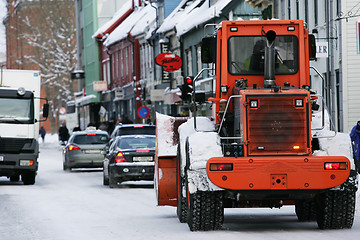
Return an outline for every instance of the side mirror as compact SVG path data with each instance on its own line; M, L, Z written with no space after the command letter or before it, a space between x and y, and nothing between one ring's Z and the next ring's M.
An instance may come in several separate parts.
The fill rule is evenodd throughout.
M43 106L43 116L44 118L48 118L49 110L49 104L47 103L46 102Z
M202 63L215 63L216 61L216 37L206 37L202 39L201 48L201 59Z
M311 34L309 34L309 60L316 60L316 43L315 36Z

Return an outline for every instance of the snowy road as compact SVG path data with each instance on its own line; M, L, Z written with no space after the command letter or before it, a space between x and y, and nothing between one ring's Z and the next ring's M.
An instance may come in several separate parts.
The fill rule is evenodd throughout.
M214 232L190 232L186 224L182 224L177 220L175 207L157 207L155 201L155 193L150 182L133 183L117 189L111 189L102 185L102 171L81 171L63 172L61 153L57 148L49 144L43 144L41 149L40 164L36 184L32 186L25 186L19 183L11 183L5 178L0 178L0 240L56 240L131 239L144 239L148 240L157 239L218 239L313 239L356 239L360 234L360 210L358 206L353 228L349 230L334 230L328 231L318 230L316 222L308 223L301 223L297 221L293 207L285 207L281 209L225 209L225 222L222 230Z

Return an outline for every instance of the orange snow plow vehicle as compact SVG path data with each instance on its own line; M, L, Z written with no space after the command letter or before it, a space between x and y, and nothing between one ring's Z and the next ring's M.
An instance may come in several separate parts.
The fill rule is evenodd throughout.
M326 112L321 95L316 95L311 89L309 60L315 59L315 38L309 34L302 20L258 20L254 21L225 21L218 25L214 36L203 38L202 47L202 63L215 63L216 80L215 97L207 100L213 102L213 116L204 117L196 116L196 90L192 95L194 111L193 118L178 118L157 114L157 137L155 167L155 188L157 193L158 205L176 206L179 222L187 222L191 231L204 231L221 229L224 218L224 208L272 207L281 207L285 205L295 205L295 211L299 221L317 221L319 228L328 229L351 228L354 218L356 194L358 182L356 169L351 156L338 150L335 155L326 146L330 140L319 133L325 129ZM320 114L322 122L321 127L314 129L315 113L319 108L319 100L322 104ZM193 85L194 91L196 80L203 70L194 78ZM328 128L327 133L334 133L333 138L337 135ZM346 145L351 146L349 137Z

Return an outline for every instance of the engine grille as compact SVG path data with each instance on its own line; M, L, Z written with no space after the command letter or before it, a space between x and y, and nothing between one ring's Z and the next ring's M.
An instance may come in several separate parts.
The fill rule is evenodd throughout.
M261 96L254 96L248 97L248 102L252 100L258 100L258 108L248 108L247 116L248 120L247 137L248 135L248 155L288 155L307 154L309 151L309 124L307 116L307 104L305 104L307 95L278 95L275 97L272 95L265 95ZM295 107L295 100L303 99L303 107Z
M16 153L21 152L21 151L24 147L25 144L32 144L32 139L24 139L6 138L0 138L0 152L3 153ZM24 152L23 150L22 152Z

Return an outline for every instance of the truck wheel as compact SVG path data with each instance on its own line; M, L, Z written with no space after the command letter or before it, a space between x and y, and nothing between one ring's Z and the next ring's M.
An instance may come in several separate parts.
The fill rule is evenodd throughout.
M178 144L177 157L177 161L176 170L177 176L176 174L177 192L177 214L178 218L181 223L186 223L187 219L187 206L186 197L183 197L182 191L183 191L185 179L182 177L181 176L181 162L180 147Z
M298 220L301 222L316 221L316 205L314 200L312 199L308 200L297 200L295 203L295 210Z
M336 229L351 228L353 224L355 210L356 192L356 187L353 183L354 178L356 179L356 175L355 177L350 177L343 185L344 188L340 190L330 190L318 196L317 201L317 221L319 229Z
M13 182L18 182L20 180L20 176L18 175L14 175L10 176L10 181Z
M189 195L189 203L188 220L187 218L188 225L191 231L202 231L217 230L221 229L224 219L224 210L222 202L222 192L199 192L201 191Z
M35 184L35 182L36 172L34 171L28 171L30 172L26 172L22 173L21 178L22 176L22 180L24 184L25 185L31 185Z

